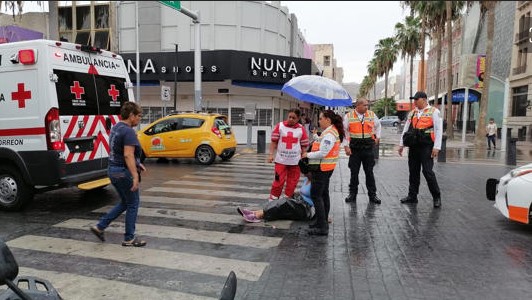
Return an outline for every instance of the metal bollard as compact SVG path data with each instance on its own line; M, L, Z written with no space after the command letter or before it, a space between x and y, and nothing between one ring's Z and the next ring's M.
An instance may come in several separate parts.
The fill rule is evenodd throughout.
M437 161L440 162L446 162L446 144L447 136L445 135L443 135L442 138L441 148L438 154L438 158Z
M506 155L507 153L506 160L506 164L509 165L516 165L516 157L517 153L516 148L516 143L518 139L516 138L509 138L507 144Z
M264 130L258 130L257 133L257 153L265 153L266 147L266 131Z

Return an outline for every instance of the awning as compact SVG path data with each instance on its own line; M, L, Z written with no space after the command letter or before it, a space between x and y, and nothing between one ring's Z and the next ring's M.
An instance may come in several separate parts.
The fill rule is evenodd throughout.
M455 103L460 103L464 102L465 96L465 88L457 88L452 91L452 102ZM469 88L468 97L468 102L477 102L480 100L481 96L481 92L471 88ZM446 99L446 93L440 93L438 96L438 104L441 104L441 100L444 96ZM428 101L434 101L434 96L430 96L432 97L429 97Z

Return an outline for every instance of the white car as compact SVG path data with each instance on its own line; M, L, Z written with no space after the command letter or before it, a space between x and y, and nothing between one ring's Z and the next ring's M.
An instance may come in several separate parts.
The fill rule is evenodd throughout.
M383 117L379 119L381 125L384 126L391 126L396 127L401 121L398 116L383 116Z
M532 164L527 164L511 171L499 179L491 178L486 181L486 192L488 200L495 201L494 206L508 219L522 223L531 224L532 218Z

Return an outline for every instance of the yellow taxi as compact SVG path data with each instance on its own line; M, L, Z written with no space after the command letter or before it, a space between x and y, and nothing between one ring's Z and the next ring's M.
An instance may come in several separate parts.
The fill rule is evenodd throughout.
M226 116L212 113L178 113L161 118L153 122L138 132L138 137L142 150L141 160L148 158L195 158L199 164L208 165L213 163L217 156L220 156L222 160L229 160L235 154L237 143Z

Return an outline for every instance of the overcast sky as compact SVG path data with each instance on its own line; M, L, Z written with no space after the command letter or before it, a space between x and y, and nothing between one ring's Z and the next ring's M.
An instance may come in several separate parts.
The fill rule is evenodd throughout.
M393 36L395 24L404 21L404 17L409 14L408 10L403 11L399 1L377 2L364 1L360 2L344 1L281 1L281 5L288 7L290 13L294 13L298 20L299 27L309 44L334 44L334 55L337 60L338 67L342 67L344 71L344 83L353 82L360 83L367 72L367 66L374 53L375 46L380 39ZM401 64L396 62L392 73L399 73Z
M366 73L366 68L373 55L378 40L393 36L395 24L402 21L409 11L401 9L399 1L378 2L366 1L357 2L351 1L281 1L281 5L288 7L290 13L294 13L298 20L299 27L307 42L311 44L334 44L334 54L338 66L344 69L344 83L353 82L361 82ZM47 3L41 6L37 6L32 2L27 2L23 11L47 11ZM396 63L392 75L400 72L401 63Z

